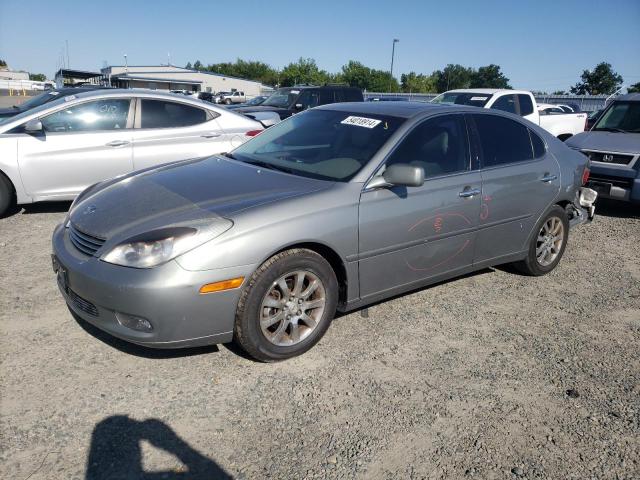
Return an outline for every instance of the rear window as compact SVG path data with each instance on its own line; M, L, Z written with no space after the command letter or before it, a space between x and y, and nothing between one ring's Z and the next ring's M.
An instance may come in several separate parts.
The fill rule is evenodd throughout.
M496 115L486 115L474 114L473 116L482 149L482 164L484 168L525 161L533 159L532 143L528 128L519 122Z
M406 119L396 117L373 114L364 114L325 110L310 110L294 116L266 130L258 136L234 150L232 156L238 160L298 175L327 180L346 182L359 172Z
M492 109L499 110L511 113L516 113L516 95L505 95L498 98L495 102L490 108Z

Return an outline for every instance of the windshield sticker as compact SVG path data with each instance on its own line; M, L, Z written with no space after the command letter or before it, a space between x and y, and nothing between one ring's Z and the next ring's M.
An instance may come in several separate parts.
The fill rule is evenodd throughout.
M381 123L381 120L369 118L354 116L350 116L341 121L341 124L351 125L358 126L371 129L375 127Z
M471 97L470 101L483 101L487 99L487 97L482 97L474 96L476 97Z
M295 95L299 94L301 92L298 90L292 90L291 89L290 94Z
M76 96L74 95L69 95L64 98L65 102L66 102L76 99Z

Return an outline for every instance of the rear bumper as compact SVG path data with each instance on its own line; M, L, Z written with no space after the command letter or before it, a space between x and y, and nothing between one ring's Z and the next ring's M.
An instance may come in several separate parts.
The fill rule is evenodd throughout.
M579 190L577 204L572 204L571 207L573 210L573 215L570 219L569 224L571 228L582 224L591 222L595 215L595 203L598 196L597 192L589 188L581 187Z
M109 264L94 257L88 257L78 252L68 239L67 229L60 225L55 229L52 241L54 254L64 277L57 275L59 288L69 308L79 317L98 328L120 339L148 347L161 348L179 348L224 343L232 340L236 307L242 288L203 295L199 293L199 288L204 284L251 274L251 266L205 271L187 271L173 261L151 269L136 269ZM121 324L122 314L147 319L154 328L150 331L138 331Z

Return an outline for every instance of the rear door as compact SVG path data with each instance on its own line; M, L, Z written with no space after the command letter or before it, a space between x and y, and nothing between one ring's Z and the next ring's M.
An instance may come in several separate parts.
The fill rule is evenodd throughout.
M470 266L473 262L474 243L480 210L481 176L471 165L466 125L462 114L449 114L427 119L415 127L400 143L385 162L385 167L397 163L406 163L422 167L425 172L425 184L420 187L399 187L364 190L361 196L359 215L360 284L361 294L364 298Z
M173 161L206 156L229 151L233 148L232 139L233 135L225 133L216 120L218 115L209 110L185 103L163 99L139 98L136 119L136 126L133 136L133 163L136 170Z
M113 177L130 172L132 168L132 145L133 106L130 98L110 98L66 104L54 112L40 118L44 130L42 134L21 134L18 140L18 156L21 175L26 192L36 200L49 199L71 199L91 184Z
M500 257L518 253L525 250L529 234L540 216L554 200L560 189L560 170L556 159L547 151L543 140L522 122L489 112L470 115L470 124L480 161L482 181L482 198L475 256L475 263L489 262Z

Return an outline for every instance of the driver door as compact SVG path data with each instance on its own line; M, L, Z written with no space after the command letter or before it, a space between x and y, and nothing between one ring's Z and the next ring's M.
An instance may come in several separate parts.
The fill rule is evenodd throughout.
M64 200L73 198L91 184L132 171L132 123L131 100L127 98L104 98L102 99L67 105L41 118L43 129L41 133L20 135L18 142L18 155L20 172L26 192L35 200L52 199Z
M360 291L363 299L444 274L471 266L480 210L481 180L479 172L472 168L466 124L462 114L449 114L428 119L415 127L400 143L387 159L385 165L404 163L422 167L425 173L425 183L419 187L395 187L364 190L361 196L359 211L359 253Z

